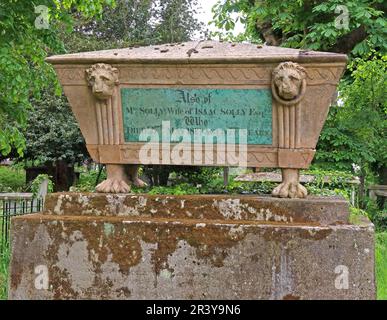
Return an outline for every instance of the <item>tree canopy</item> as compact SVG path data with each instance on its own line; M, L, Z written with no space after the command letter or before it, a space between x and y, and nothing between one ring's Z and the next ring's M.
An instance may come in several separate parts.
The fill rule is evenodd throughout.
M66 49L71 52L107 49L125 47L136 45L146 45L187 41L191 39L195 33L200 34L204 34L204 26L196 17L196 11L199 6L197 0L146 0L142 1L134 0L116 0L116 5L113 7L105 7L100 18L91 20L77 15L73 33L61 33L64 39Z
M54 163L57 161L63 161L69 164L80 163L88 157L84 140L65 96L55 96L51 91L45 91L39 99L33 99L31 102L34 108L29 110L28 115L28 122L24 132L26 143L24 154L22 159L41 164Z
M387 25L385 17L385 0L349 0L344 2L340 0L327 0L323 1L307 0L284 0L280 1L260 0L223 0L218 2L213 9L214 15L214 22L216 26L227 31L233 29L236 21L239 20L246 25L246 33L238 39L244 39L256 41L263 41L270 45L280 45L288 47L349 53L356 56L365 55L375 48L386 53L387 45L386 37ZM234 13L239 14L235 17Z
M387 69L386 65L387 57L375 54L369 59L356 59L350 64L349 68L352 73L352 79L343 81L340 86L339 106L332 108L328 120L320 138L316 160L323 164L327 164L331 167L335 166L340 169L350 169L353 163L362 167L369 167L383 176L387 166Z
M39 96L44 89L57 83L52 67L43 61L48 54L64 52L63 43L58 35L62 27L71 28L73 14L78 13L85 17L91 17L100 14L105 5L114 5L114 0L66 0L62 1L56 0L39 0L39 6L35 6L35 2L28 0L1 0L0 5L0 153L4 155L9 153L12 147L16 148L19 154L22 154L25 144L20 128L26 125L27 110L31 107L30 98ZM59 92L59 85L55 87Z

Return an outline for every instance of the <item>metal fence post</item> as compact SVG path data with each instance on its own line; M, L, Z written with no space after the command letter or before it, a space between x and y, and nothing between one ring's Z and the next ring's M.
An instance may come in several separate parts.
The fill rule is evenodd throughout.
M15 216L34 213L42 210L44 202L41 197L35 198L32 197L32 194L27 194L28 196L23 197L22 194L8 194L3 196L0 203L1 205L0 216L0 254L9 248L10 242L10 236L11 218ZM2 195L0 193L0 198Z

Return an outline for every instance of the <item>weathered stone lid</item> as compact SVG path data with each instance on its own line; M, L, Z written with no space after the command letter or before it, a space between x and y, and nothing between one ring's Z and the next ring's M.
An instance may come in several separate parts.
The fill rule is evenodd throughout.
M194 41L182 43L167 44L141 47L131 47L123 49L117 49L88 52L51 56L45 60L53 64L78 64L104 62L105 63L183 63L187 64L194 63L242 63L295 61L296 62L347 62L347 56L343 54L302 50L253 44L245 43L236 43L212 41Z

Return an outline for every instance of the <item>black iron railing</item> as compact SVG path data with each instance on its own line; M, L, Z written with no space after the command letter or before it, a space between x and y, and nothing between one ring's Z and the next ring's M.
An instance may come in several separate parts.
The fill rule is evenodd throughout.
M43 208L43 199L41 198L36 199L30 198L15 198L13 199L1 199L0 202L0 253L4 252L9 246L10 240L10 234L11 218L15 216L23 215L41 211Z

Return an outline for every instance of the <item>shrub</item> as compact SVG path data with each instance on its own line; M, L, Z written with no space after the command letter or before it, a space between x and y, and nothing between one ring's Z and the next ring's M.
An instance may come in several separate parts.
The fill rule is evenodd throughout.
M366 206L366 210L368 213L369 217L371 220L375 225L377 231L387 231L387 209L385 206L383 209L379 209L376 202L371 200L368 200Z
M25 190L26 186L25 181L26 181L26 177L24 169L20 169L9 167L4 166L0 166L0 192L20 192Z
M77 192L94 192L99 172L99 170L89 170L91 171L82 172L80 173L80 177L78 182L77 182L76 186L70 188L70 191ZM103 181L106 177L106 172L103 170L100 175L99 182Z

